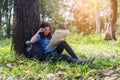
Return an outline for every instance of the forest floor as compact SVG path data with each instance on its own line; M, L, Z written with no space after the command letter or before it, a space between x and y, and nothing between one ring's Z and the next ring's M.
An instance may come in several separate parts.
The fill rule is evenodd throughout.
M72 34L68 36L66 40L70 45L78 56L79 56L79 58L85 59L89 58L94 57L96 58L94 62L92 64L88 65L81 66L81 65L74 63L76 64L71 64L63 61L57 62L53 64L49 61L44 61L42 62L34 59L28 59L23 56L17 56L13 50L11 54L10 51L11 40L9 39L0 40L0 80L120 80L120 39L119 37L117 41L104 41L104 36L102 35L94 35L84 36L84 37L80 34ZM66 53L65 51L64 53Z

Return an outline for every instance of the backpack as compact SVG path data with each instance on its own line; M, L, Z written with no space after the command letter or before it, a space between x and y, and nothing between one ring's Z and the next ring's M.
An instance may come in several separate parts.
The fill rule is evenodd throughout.
M30 58L43 59L44 59L44 55L43 50L40 44L38 43L40 42L31 43L33 42L27 41L25 43L26 57Z

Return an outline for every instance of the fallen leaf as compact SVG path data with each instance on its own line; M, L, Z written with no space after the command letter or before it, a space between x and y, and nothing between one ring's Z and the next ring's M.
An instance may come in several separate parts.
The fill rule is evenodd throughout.
M113 69L117 69L116 70L120 71L120 66L115 66L117 65L113 66L112 70Z
M3 76L1 74L0 76L0 80L3 80Z
M105 77L104 80L116 80L117 77Z
M118 66L116 70L119 71L120 71L120 65L119 68Z
M90 76L85 80L95 80L95 77L94 76Z
M71 74L75 73L75 69L73 68L71 68L70 72Z
M65 80L66 78L63 73L64 72L60 71L56 73L50 73L46 75L45 80Z
M109 76L110 75L115 71L106 69L104 70L103 71L99 73L99 75L104 76Z
M28 80L36 80L38 79L32 78L28 78Z
M45 76L50 79L52 78L50 77L55 77L55 75L56 74L50 73Z
M29 72L29 68L25 68L24 67L23 72Z
M13 64L9 63L7 64L6 65L6 66L12 68L13 66Z
M56 76L63 80L64 79L64 75L63 72L59 71L59 72L55 74Z
M17 65L17 64L13 62L14 63L9 63L5 65L10 68L11 68Z

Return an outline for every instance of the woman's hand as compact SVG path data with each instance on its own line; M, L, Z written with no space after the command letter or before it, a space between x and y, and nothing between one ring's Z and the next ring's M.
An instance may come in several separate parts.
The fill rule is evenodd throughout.
M44 30L43 28L40 28L35 35L31 38L31 42L34 43L38 34L41 32L45 31Z
M45 30L42 28L41 27L38 31L38 33L43 32Z

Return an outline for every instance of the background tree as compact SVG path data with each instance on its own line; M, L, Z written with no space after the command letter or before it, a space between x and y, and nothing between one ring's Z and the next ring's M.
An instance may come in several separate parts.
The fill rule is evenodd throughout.
M118 3L117 5L117 0L111 0L111 7L110 5L111 9L111 13L108 19L109 26L108 24L106 33L105 37L105 40L116 40L116 34L115 36L116 31L116 27L117 15L117 9Z
M32 36L33 36L40 26L40 18L39 13L40 15L39 11L40 3L39 5L39 0L14 0L14 22L13 20L14 27L13 31L12 40L14 48L18 55L19 54L25 53L24 46L25 41L30 40Z
M100 18L100 1L96 1L96 33L100 33L99 34L101 33L100 28L101 24L100 26L101 23Z
M11 31L12 27L11 22L12 12L13 4L13 0L5 0L5 8L6 8L4 12L5 18L5 23L4 21L6 28L6 34L7 38L10 38L11 36Z
M2 34L1 29L2 29L1 25L2 19L2 3L0 3L0 37Z
M0 38L3 37L11 38L9 37L11 37L12 25L11 21L12 17L13 1L14 0L1 0L0 3Z

